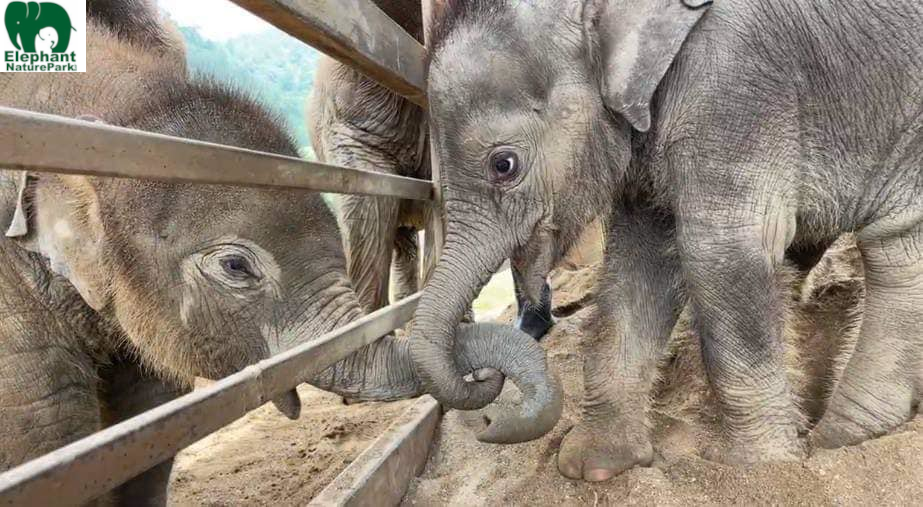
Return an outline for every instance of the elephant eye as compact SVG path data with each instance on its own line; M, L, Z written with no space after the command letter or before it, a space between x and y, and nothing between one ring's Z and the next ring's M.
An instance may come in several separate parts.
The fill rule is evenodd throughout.
M238 255L229 255L224 257L220 260L220 264L226 275L232 279L241 281L253 278L258 278L249 260L242 256Z
M197 263L201 272L210 279L228 288L245 290L260 287L263 281L263 273L258 262L258 258L255 253L248 248L237 244L224 243L210 247L197 255Z
M507 149L501 149L492 154L489 161L489 167L491 174L491 179L495 181L507 181L517 176L521 169L520 161L518 156L514 151Z

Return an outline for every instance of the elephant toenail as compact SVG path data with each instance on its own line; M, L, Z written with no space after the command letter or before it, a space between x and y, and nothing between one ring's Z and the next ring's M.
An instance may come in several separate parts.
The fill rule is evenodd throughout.
M602 468L596 468L594 469L589 469L585 471L584 478L586 481L595 482L599 482L606 481L610 479L615 475L615 471L613 470Z

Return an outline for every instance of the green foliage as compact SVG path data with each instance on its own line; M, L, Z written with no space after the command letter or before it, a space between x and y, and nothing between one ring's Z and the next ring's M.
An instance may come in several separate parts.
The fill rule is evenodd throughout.
M319 54L313 49L277 30L266 30L261 32L243 35L224 41L213 41L202 37L196 29L191 27L180 27L186 43L188 64L193 74L211 76L222 82L231 84L253 95L287 122L292 136L298 144L300 154L307 158L314 158L306 125L305 106L314 82L314 72Z

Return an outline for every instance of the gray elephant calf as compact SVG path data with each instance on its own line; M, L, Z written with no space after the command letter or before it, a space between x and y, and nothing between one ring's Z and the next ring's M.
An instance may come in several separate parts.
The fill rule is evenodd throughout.
M424 363L419 372L430 383L454 386L436 395L451 406L465 391L448 346L466 305L490 272L508 255L522 267L527 291L535 301L543 273L560 258L592 216L611 209L606 268L600 277L598 335L585 344L585 416L562 443L558 468L568 477L602 481L636 465L651 464L653 452L645 416L657 362L684 302L691 302L711 385L721 405L725 434L710 457L730 463L796 459L806 451L798 435L805 429L783 373L781 339L786 301L775 277L787 253L801 256L805 268L841 233L854 231L865 264L868 295L859 343L821 421L814 430L813 442L825 448L853 444L895 429L915 412L923 389L923 127L923 4L908 0L853 3L826 0L692 0L509 0L501 1L441 2L429 75L430 110L445 183L447 236L444 254L421 301L412 333L414 354L442 353L441 360Z
M184 393L196 375L216 380L279 351L313 340L364 315L347 277L340 236L333 216L317 193L279 189L257 189L0 171L0 222L6 234L0 246L0 472ZM294 156L296 149L275 118L250 99L210 82L188 80L182 62L151 33L127 27L137 18L106 16L90 1L87 74L5 74L0 80L1 105L76 117L89 115L111 124L204 141ZM502 386L502 378L481 368L501 364L500 371L538 395L526 398L521 413L504 415L481 436L492 441L516 441L536 436L504 426L526 417L547 431L560 413L560 400L545 373L543 352L528 335L494 327L470 326L458 366L481 380L471 407L489 404ZM352 399L389 400L418 396L424 392L411 362L407 342L389 336L349 356L308 381ZM114 493L114 501L129 505L165 503L169 462L130 482ZM296 418L301 405L293 390L276 403L288 416ZM124 8L141 5L128 0L104 3Z
M328 57L321 57L307 113L315 152L321 161L371 171L425 179L431 179L427 125L423 110L409 101L392 93L350 67ZM339 209L350 276L365 308L371 312L387 305L392 261L396 278L396 299L418 292L433 266L426 266L422 278L418 268L417 230L429 229L432 218L429 208L423 203L392 198L346 195L341 197ZM542 338L553 324L550 287L544 283L541 299L534 303L523 297L519 272L512 266L519 312L518 327L537 339ZM375 0L376 4L405 30L422 42L423 27L420 0Z

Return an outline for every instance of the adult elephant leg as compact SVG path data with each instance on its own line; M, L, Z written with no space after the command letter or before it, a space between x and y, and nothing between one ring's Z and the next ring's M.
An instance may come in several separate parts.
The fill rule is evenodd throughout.
M735 193L709 179L707 183L686 188L681 199L678 234L686 285L700 338L706 373L719 405L726 440L705 451L710 459L735 464L798 459L805 453L797 435L804 422L792 399L791 389L785 374L783 331L788 290L777 279L777 268L784 263L784 252L795 232L795 216L783 202L766 202L762 197L773 194L755 186L749 189L741 185L742 179L731 179Z
M400 300L409 296L420 290L419 248L416 229L408 227L398 227L395 237L393 269L395 292L395 300Z
M830 400L827 410L813 433L814 443L822 447L832 448L855 444L887 433L907 421L919 403L923 384L923 312L923 224L918 224L902 234L884 238L860 234L856 240L865 266L866 297L864 314L858 343Z
M658 360L665 351L669 336L682 308L679 283L679 263L672 247L673 221L655 212L624 209L615 212L605 258L605 269L598 281L599 290L597 327L581 344L584 366L585 388L582 421L564 438L558 460L559 471L569 478L601 482L632 467L650 465L653 454L646 418L652 385L656 375Z
M119 360L101 371L105 408L105 422L107 426L115 424L183 395L192 390L170 384L144 373L136 363L128 360ZM111 493L119 505L142 506L162 506L167 504L167 489L173 462L172 458L130 480Z
M547 280L543 285L541 293L541 299L535 304L525 297L521 288L523 284L523 278L514 265L511 269L514 283L514 290L517 302L518 314L516 327L525 332L537 340L543 338L555 323L551 312L552 308L552 292Z
M387 305L392 256L395 240L399 207L399 200L394 198L349 195L342 198L341 211L342 223L345 229L344 244L347 261L347 272L359 297L360 303L366 312L374 311Z

